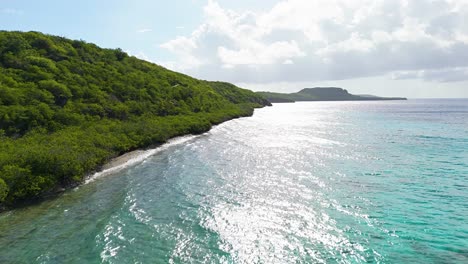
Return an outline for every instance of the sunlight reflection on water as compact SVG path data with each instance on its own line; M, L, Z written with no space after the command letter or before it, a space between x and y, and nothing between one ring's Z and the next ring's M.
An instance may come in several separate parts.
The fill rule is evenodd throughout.
M170 144L130 166L126 165L108 177L101 177L57 199L27 208L0 215L0 263L22 262L63 263L251 263L466 263L468 242L466 206L468 167L467 111L461 111L446 117L426 111L433 105L423 101L407 102L345 102L278 104L271 108L256 110L255 115L221 124L208 133L174 144ZM459 104L458 109L468 108L468 104ZM453 103L446 103L447 107L453 109Z

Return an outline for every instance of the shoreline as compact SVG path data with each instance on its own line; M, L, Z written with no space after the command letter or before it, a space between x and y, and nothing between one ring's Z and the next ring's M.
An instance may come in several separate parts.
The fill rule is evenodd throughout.
M195 139L230 121L250 117L254 114L247 116L242 116L230 119L217 124L212 125L211 128L200 134L188 134L174 137L169 139L163 143L150 146L146 148L138 149L124 153L111 159L100 167L84 176L83 181L75 186L70 188L66 188L58 193L71 189L78 188L83 185L90 183L98 179L121 171L129 167L145 162L148 158L157 154L169 148L170 147L185 143L193 139Z
M169 139L164 143L152 145L147 148L137 149L112 158L100 167L95 170L90 172L83 177L82 181L71 184L67 186L57 187L56 189L46 193L42 196L32 200L23 201L15 204L12 206L5 206L0 204L0 215L15 210L22 209L39 204L47 200L60 198L59 196L69 191L77 189L103 177L110 176L132 166L142 163L150 157L163 151L169 148L186 142L196 138L210 131L216 126L221 125L221 124L239 118L234 118L213 126L208 130L201 134L188 134L174 137Z
M66 192L75 189L92 182L102 177L114 174L129 167L145 161L149 157L169 148L169 147L183 143L209 132L214 128L227 122L238 119L251 117L257 108L262 108L266 106L259 106L257 107L253 107L252 112L243 115L233 116L225 119L221 121L212 123L210 127L205 129L199 133L185 134L176 136L169 138L166 142L154 144L127 152L115 157L111 158L102 165L86 173L80 181L75 182L60 186L57 186L53 189L33 199L28 200L18 201L8 206L0 204L0 214L13 210L35 205L50 199L55 199Z
M150 157L163 151L173 146L179 145L196 138L201 135L193 135L189 134L189 135L178 136L170 139L167 142L150 147L146 149L139 149L128 152L111 159L95 172L92 172L85 176L83 182L74 188L78 188L81 186L92 182L103 177L117 173L125 169L138 164L142 163Z
M78 188L83 185L90 183L98 179L118 172L129 167L142 163L150 157L159 153L169 148L189 141L197 138L230 121L251 117L254 113L254 111L251 115L232 118L217 124L213 124L209 129L200 134L188 134L174 137L169 139L165 142L144 148L131 151L115 157L111 159L95 171L89 173L84 177L82 182L71 188L66 188L58 193L64 192L70 189ZM255 111L258 108L254 108Z

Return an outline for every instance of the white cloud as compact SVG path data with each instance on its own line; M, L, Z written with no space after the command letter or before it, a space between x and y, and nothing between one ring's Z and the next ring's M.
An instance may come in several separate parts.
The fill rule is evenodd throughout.
M206 79L220 79L235 82L262 83L283 81L294 82L333 80L392 74L396 78L418 78L431 81L446 82L450 81L467 80L468 54L468 0L315 0L282 0L270 9L263 12L238 12L221 7L216 1L210 0L204 8L204 22L191 35L178 37L160 46L172 52L178 57L177 61L162 63L167 66Z
M195 35L191 38L185 37L180 37L163 44L159 46L166 49L172 52L178 56L179 60L178 62L163 62L162 64L168 68L177 69L182 71L192 69L198 67L202 65L201 59L197 58L198 57L192 54L198 49Z
M268 45L263 45L260 43L254 43L257 45L247 48L242 48L238 50L234 50L223 47L218 47L218 56L223 63L229 65L252 65L273 64L279 62L279 61L290 60L291 58L305 56L305 53L302 52L295 41L289 42L275 42Z
M156 62L153 61L143 52L142 51L138 52L135 53L129 50L125 50L124 52L131 56L133 56L139 59L154 63Z
M401 71L392 73L392 77L394 80L417 79L422 79L427 81L446 82L457 82L464 81L468 80L468 67L453 67L455 68L438 69L428 70L406 71Z

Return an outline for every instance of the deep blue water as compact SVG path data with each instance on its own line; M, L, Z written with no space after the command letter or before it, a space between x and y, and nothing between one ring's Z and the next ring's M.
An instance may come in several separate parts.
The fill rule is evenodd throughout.
M272 107L256 110L255 116L227 122L200 136L184 138L167 145L143 161L109 175L104 175L51 201L0 215L0 263L397 263L468 263L468 100L418 100L383 102L318 102L287 104L276 104Z

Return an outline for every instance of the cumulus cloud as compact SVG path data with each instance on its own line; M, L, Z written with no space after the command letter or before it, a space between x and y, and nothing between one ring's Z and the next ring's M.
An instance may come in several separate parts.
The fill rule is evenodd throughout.
M432 81L444 82L468 80L467 67L468 69L468 0L322 0L282 0L265 12L238 12L221 7L215 0L209 0L204 9L204 22L190 35L180 36L160 46L172 52L179 58L164 65L205 79L221 79L234 82L254 83L277 82L294 82L334 80L382 75L391 75L394 79L417 78Z
M124 52L131 56L133 56L139 59L154 63L156 63L148 57L145 53L141 51L137 52L134 52L130 50L125 50Z
M415 79L423 79L427 81L446 82L450 82L463 81L468 80L468 67L454 67L456 68L439 69L429 70L407 71L400 71L392 73L392 78L396 80Z

